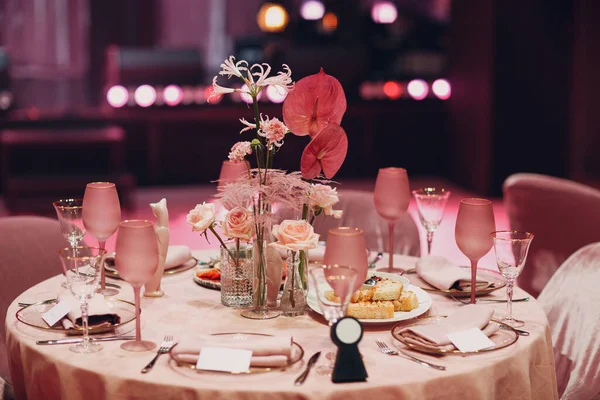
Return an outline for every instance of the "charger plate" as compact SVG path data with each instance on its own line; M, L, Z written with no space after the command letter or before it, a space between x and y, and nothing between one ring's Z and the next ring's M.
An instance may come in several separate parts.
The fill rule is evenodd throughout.
M20 309L16 312L16 319L26 325L36 328L59 333L75 334L83 334L83 327L77 327L70 329L65 329L59 321L51 327L42 319L42 315L51 309L56 303L56 299L52 299L35 303ZM136 316L135 311L135 304L126 300L107 298L106 301L111 311L117 314L121 317L121 322L105 326L89 326L89 333L92 334L110 331L134 320Z
M167 276L177 274L188 270L195 267L198 263L198 259L193 257L183 264L169 269L167 269L163 272L163 276ZM105 273L106 277L118 279L123 279L119 275L117 269L110 265L105 265Z
M304 349L297 342L293 341L292 344L292 355L286 366L280 367L250 367L247 372L238 373L222 372L218 371L198 370L195 363L179 360L176 354L172 352L168 353L178 366L190 369L195 370L199 373L207 373L230 374L234 375L247 374L262 373L276 371L283 371L302 360L304 353ZM227 341L234 341L236 342L250 340L254 337L261 336L268 337L273 335L257 333L235 332L230 333L218 333L210 335L212 336L218 336L223 338L223 347L227 347Z
M477 268L477 280L488 282L490 285L483 287L479 287L476 291L476 296L482 296L487 295L492 292L505 287L507 283L506 279L498 272L483 268ZM450 295L454 297L470 297L471 293L471 290L464 290L454 289L444 290L436 288L425 281L416 274L411 277L413 284L430 293L433 293L446 295ZM470 266L462 266L460 267L470 272Z
M494 323L499 325L498 331L489 337L496 346L476 351L464 352L457 349L451 350L436 350L431 348L418 345L407 341L404 336L402 331L410 327L426 324L438 324L447 317L435 316L422 319L412 324L404 324L399 323L394 326L391 331L392 336L407 347L413 350L429 354L444 355L454 354L455 355L468 355L477 354L499 350L507 347L513 344L518 340L519 336L515 329L496 320L492 319L489 323Z

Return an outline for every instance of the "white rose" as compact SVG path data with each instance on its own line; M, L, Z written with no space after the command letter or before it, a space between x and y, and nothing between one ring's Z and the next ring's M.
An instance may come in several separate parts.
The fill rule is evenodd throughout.
M339 210L333 210L333 205L339 202L339 197L336 189L328 185L318 184L313 184L311 190L309 197L309 204L313 209L317 208L321 208L326 215L331 215L335 218L341 218L343 212Z
M278 242L270 243L271 246L293 251L308 250L316 247L320 235L314 233L313 227L306 220L285 220L279 225L274 225L272 232Z
M214 204L210 203L209 204L203 203L204 204L199 204L193 209L189 212L186 218L187 222L192 225L192 231L203 232L210 227L211 227L215 220L215 209Z

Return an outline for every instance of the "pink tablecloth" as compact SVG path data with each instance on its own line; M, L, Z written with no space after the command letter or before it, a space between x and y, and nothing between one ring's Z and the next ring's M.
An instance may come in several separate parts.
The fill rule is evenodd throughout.
M360 348L369 376L367 383L333 384L328 377L312 372L303 386L294 386L293 382L304 367L307 359L316 351L326 352L333 346L328 337L328 325L315 313L293 318L282 317L264 321L247 320L239 316L239 311L221 306L219 292L200 287L193 282L191 271L167 277L162 281L166 297L142 300L142 321L143 337L158 343L166 333L179 338L202 333L233 332L290 333L306 352L303 361L287 370L251 375L230 375L206 372L199 373L176 366L167 355L162 357L150 373L141 375L140 370L154 356L154 352L132 353L119 349L120 342L104 342L102 352L84 355L70 352L66 346L36 346L35 340L58 338L62 335L26 326L16 320L17 301L29 302L37 299L42 292L59 292L62 278L58 276L33 287L21 295L9 308L6 323L8 348L13 380L18 397L33 399L189 399L217 398L238 399L385 399L557 399L557 391L549 328L545 315L535 300L514 305L514 314L527 322L526 329L532 333L529 337L520 337L516 344L498 351L467 357L450 356L435 358L425 355L417 356L448 366L445 372L423 367L404 358L381 354L375 343L375 338L382 338L390 344L394 342L390 332L392 325L367 327ZM447 315L459 307L459 303L434 294L430 315ZM397 256L396 264L406 268L414 266L415 258ZM132 290L123 282L124 287L119 297L132 300ZM500 314L504 313L505 304L491 305ZM210 254L205 251L195 254L201 259L207 259ZM526 296L522 290L516 290L516 297ZM504 297L504 291L498 291L495 296Z

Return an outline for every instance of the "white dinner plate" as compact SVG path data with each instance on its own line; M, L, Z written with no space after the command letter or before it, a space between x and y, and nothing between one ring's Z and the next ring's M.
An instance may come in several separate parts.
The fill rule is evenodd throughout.
M403 282L404 286L404 291L413 291L417 297L420 306L412 311L406 312L399 311L394 313L394 317L387 319L360 319L359 321L366 325L376 325L393 323L411 319L421 315L428 311L432 305L432 301L430 296L427 292L420 288L411 284L409 280L405 277L389 273L376 271L378 272L369 272L367 275L367 279L374 275L377 276ZM316 312L322 315L316 294L313 288L310 288L307 297L307 302L309 307ZM329 288L319 288L322 290L326 290Z

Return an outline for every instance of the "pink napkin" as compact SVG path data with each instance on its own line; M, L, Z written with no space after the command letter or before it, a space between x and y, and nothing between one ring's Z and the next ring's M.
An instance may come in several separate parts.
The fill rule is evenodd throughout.
M292 337L288 335L272 336L264 336L251 337L251 340L245 340L235 341L226 339L218 336L205 336L199 339L180 342L172 351L174 357L178 360L195 364L197 360L202 347L217 347L250 350L253 352L251 362L251 366L256 367L281 367L286 366L291 355L292 349Z
M192 257L191 251L188 246L180 245L172 245L168 247L167 254L165 262L165 269L170 269L181 265L189 261Z
M447 290L454 288L470 291L471 281L471 274L470 270L459 267L444 257L438 256L425 256L418 260L416 264L416 271L419 276L428 283L441 290ZM487 287L490 283L483 281L477 281L477 286Z
M432 349L450 351L456 349L446 334L473 328L477 328L482 329L483 333L488 337L492 335L499 329L498 324L494 323L490 323L494 310L483 306L470 304L461 308L438 324L422 324L400 330L407 342Z
M103 295L95 294L88 302L88 322L90 327L98 328L101 327L109 327L120 322L120 316L112 311ZM70 312L66 315L68 316L60 321L65 329L73 329L82 326L81 313L81 303L69 292L64 292L58 295L58 302L66 301L70 307Z

